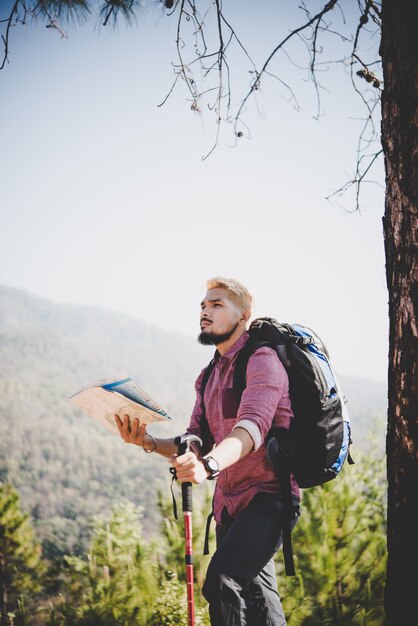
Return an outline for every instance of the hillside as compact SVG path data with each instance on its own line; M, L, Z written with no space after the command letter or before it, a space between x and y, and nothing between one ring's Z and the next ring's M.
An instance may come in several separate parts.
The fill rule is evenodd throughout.
M166 488L169 478L167 462L159 457L148 456L136 447L128 446L74 409L65 398L78 388L101 377L125 370L163 405L169 414L175 418L175 424L160 424L153 428L169 436L184 430L194 402L194 380L208 356L192 339L165 332L126 316L96 309L55 305L17 290L0 288L0 480L10 479L20 491L24 505L32 514L47 551L78 550L84 545L88 526L93 515L107 512L113 502L126 498L145 507L145 527L150 528L157 487Z
M168 489L169 475L166 461L154 455L146 455L136 447L128 446L75 410L66 399L76 389L103 376L126 371L156 399L175 419L174 424L156 424L153 431L170 436L184 430L194 402L194 379L213 351L200 347L195 340L162 330L130 317L94 308L59 305L11 288L0 287L0 480L10 480L21 493L23 505L31 513L47 554L51 557L68 551L79 552L85 547L92 516L107 513L112 504L126 498L143 506L145 530L151 532L155 517L155 495L158 488ZM352 416L355 443L360 447L367 446L373 416L380 416L380 424L385 410L385 386L341 376ZM380 427L380 446L383 441L383 429Z

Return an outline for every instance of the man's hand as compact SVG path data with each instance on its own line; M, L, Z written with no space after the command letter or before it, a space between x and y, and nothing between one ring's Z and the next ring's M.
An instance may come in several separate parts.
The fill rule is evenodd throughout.
M146 432L146 424L140 424L138 419L136 417L132 422L132 426L130 423L130 419L128 415L124 415L122 419L116 414L114 417L122 439L127 443L132 443L146 448L151 447L153 443L151 437L148 436Z
M170 458L171 466L176 469L177 477L180 482L190 482L196 484L202 483L207 477L207 472L202 462L196 457L195 453L190 451L180 456L174 456Z

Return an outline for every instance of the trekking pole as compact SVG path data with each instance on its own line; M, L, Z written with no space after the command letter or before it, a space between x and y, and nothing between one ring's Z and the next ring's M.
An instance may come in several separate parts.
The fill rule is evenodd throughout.
M187 592L188 616L188 626L195 626L194 601L194 581L193 558L192 533L192 482L184 482L182 485L182 506L184 517L185 551L186 578ZM179 456L189 451L191 443L196 443L202 446L202 441L198 436L190 434L187 434L176 437L175 442L178 447L178 454Z

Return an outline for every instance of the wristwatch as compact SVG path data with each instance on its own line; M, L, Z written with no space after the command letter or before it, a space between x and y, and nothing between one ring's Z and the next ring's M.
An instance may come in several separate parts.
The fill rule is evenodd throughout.
M218 476L220 472L218 463L213 457L209 456L201 459L202 462L206 470L209 474L210 475L206 478L209 480L213 480Z

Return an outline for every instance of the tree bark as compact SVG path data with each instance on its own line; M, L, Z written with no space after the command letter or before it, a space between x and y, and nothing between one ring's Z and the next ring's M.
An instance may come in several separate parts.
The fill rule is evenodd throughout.
M418 482L417 459L418 437L418 369L417 364L418 342L417 322L418 318L418 269L417 265L418 235L417 203L418 195L418 6L416 0L382 0L382 35L381 48L384 76L384 90L382 96L382 142L385 156L386 182L385 214L383 219L386 257L386 275L388 288L390 329L389 335L387 462L388 490L388 560L385 597L385 607L388 624L395 626L417 625L418 575Z

